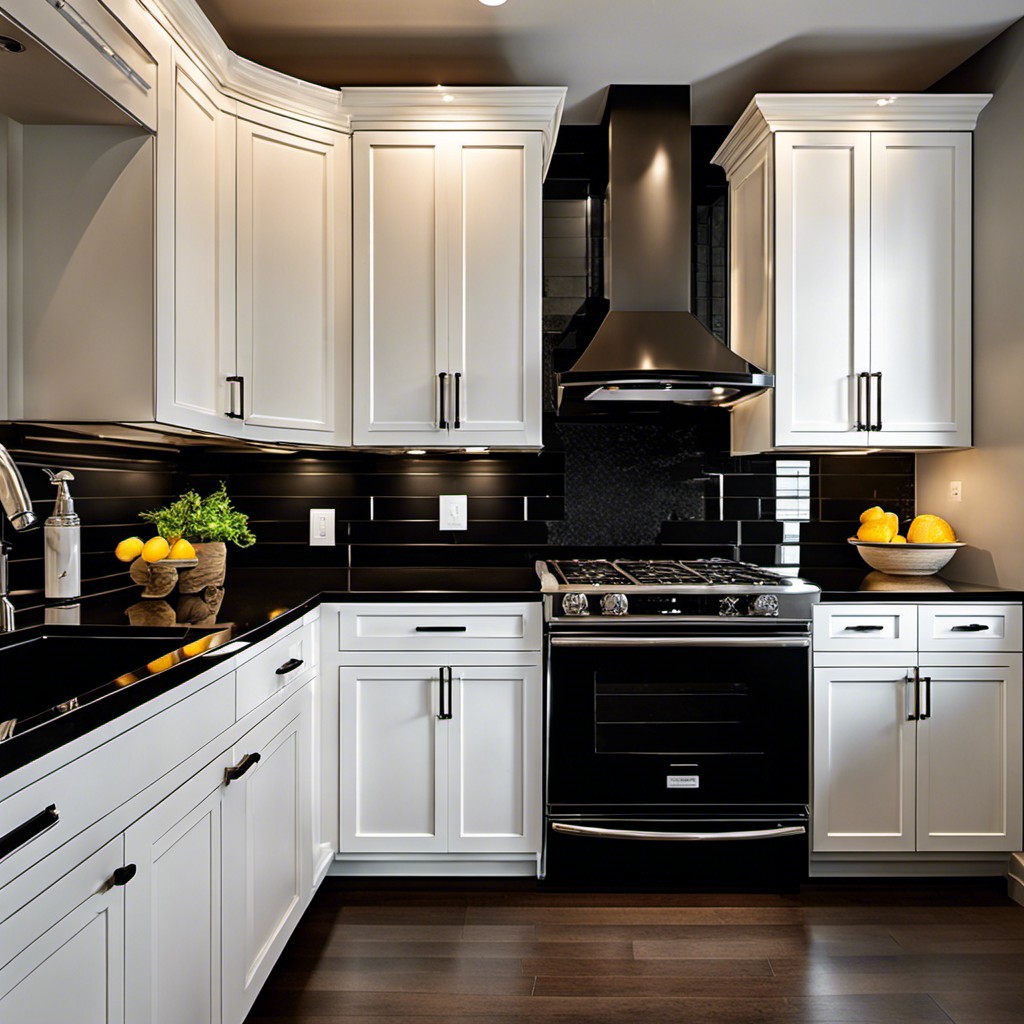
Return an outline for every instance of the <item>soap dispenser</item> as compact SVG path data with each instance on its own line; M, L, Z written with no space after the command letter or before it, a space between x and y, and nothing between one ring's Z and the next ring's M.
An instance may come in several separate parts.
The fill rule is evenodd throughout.
M49 601L71 602L80 598L80 568L81 564L80 541L80 518L75 514L73 501L67 483L75 478L69 471L63 470L56 473L48 469L43 470L58 489L52 515L45 520L44 529L45 557L45 598Z

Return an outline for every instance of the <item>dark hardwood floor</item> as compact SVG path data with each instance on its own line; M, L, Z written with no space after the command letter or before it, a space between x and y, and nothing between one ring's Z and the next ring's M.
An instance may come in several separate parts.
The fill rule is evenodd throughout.
M250 1014L246 1024L444 1024L507 1024L527 1020L545 1024L790 1024L1017 1024L1024 1021L1024 908L1006 899L1003 881L906 883L866 882L805 886L800 896L738 895L564 894L540 892L530 883L412 885L328 880L303 919Z

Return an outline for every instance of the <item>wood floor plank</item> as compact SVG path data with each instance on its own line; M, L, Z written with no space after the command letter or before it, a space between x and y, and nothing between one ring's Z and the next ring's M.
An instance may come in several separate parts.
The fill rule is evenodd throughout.
M535 979L521 974L487 972L389 972L369 971L346 967L340 970L318 969L308 972L300 970L281 970L275 980L275 990L338 992L394 992L471 994L503 996L529 996L534 992Z
M958 992L952 993L940 991L933 996L938 1004L956 1024L1020 1024L1024 1019L1024 1001L1017 993L999 993L982 990L969 993Z
M307 955L286 949L277 965L281 972L288 971L312 973L317 970L339 971L350 969L365 973L422 973L429 972L441 975L457 976L477 973L521 976L526 973L522 968L524 961L517 957L506 958L462 956L447 957L435 956L418 957L404 956L351 956ZM277 983L277 967L271 981ZM610 963L633 962L615 960Z
M523 974L539 977L588 977L645 975L706 977L713 978L771 976L773 971L768 958L729 959L725 958L684 958L648 960L630 959L571 959L547 957L543 958L525 958L521 961Z

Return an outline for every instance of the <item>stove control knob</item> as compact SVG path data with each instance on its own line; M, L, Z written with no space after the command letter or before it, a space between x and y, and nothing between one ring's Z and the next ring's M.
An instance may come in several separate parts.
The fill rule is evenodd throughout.
M755 597L750 606L750 614L757 616L768 617L776 617L779 613L779 601L777 596L773 594L763 594Z
M602 613L608 615L621 616L627 614L628 608L628 599L626 595L622 593L607 593L602 596L601 603Z
M589 604L586 594L577 592L569 592L564 594L562 601L562 609L564 614L568 616L583 616L589 614Z
M738 596L724 596L719 603L719 614L723 616L736 616L740 615L739 600Z

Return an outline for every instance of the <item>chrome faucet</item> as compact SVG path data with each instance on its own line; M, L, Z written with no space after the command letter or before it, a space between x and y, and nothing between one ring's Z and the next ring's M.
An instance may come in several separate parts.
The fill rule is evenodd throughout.
M8 519L16 531L24 531L38 524L23 478L5 447L0 443L0 502ZM12 631L14 627L14 610L9 598L7 556L11 546L5 542L0 542L0 632Z

